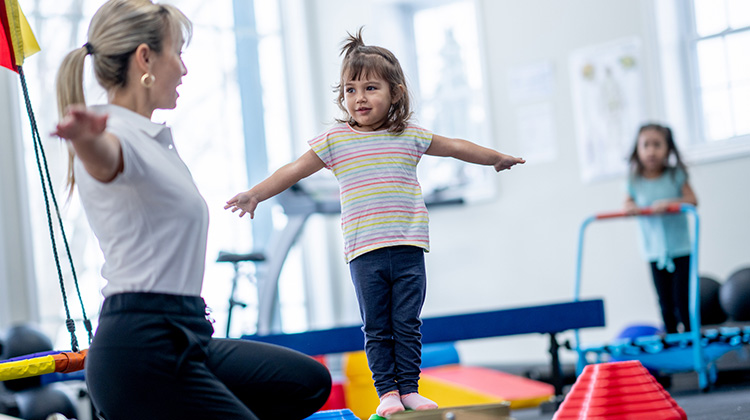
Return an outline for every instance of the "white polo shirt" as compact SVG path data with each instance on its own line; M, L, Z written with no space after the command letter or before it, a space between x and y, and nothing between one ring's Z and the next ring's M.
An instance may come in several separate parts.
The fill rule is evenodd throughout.
M155 123L137 113L115 105L92 106L95 112L109 115L106 129L120 139L125 169L112 181L104 184L90 176L80 161L76 158L74 168L79 194L90 225L99 242L105 258L102 275L109 283L101 290L105 297L124 292L148 292L200 296L204 272L208 221L207 205L198 190L189 171L175 149L170 128L165 125Z

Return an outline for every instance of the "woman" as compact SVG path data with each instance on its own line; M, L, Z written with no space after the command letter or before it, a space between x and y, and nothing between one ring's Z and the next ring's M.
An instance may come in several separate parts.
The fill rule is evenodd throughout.
M331 376L325 367L303 354L279 347L243 340L212 339L213 327L206 317L206 306L200 295L203 280L208 216L206 204L174 147L169 127L150 121L154 109L175 109L178 96L176 89L187 72L181 57L182 47L191 34L191 22L173 6L153 4L150 0L110 0L97 11L90 24L87 44L67 54L59 70L57 84L61 120L54 134L67 140L71 146L70 188L78 186L80 198L106 260L101 274L107 279L98 330L87 354L86 375L92 401L104 419L304 419L323 405L331 389ZM91 54L98 83L108 92L108 105L86 108L82 86L84 59Z

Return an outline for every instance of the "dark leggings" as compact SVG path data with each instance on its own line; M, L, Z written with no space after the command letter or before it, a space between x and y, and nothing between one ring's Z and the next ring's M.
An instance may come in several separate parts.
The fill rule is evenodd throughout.
M689 278L690 256L677 257L673 259L675 269L672 274L665 269L658 269L656 261L650 263L655 288L657 293L663 321L667 333L674 333L678 332L678 324L682 322L685 332L690 331L689 302Z
M279 419L300 420L315 412L325 403L331 388L331 378L327 368L308 356L282 347L246 340L212 339L213 327L206 317L206 307L203 298L149 293L124 293L108 297L104 302L97 331L86 360L86 379L93 404L105 420L192 419Z
M365 350L377 393L381 396L390 391L399 390L401 395L417 392L420 374L421 352L421 324L420 315L426 292L426 275L423 249L413 246L393 246L370 251L350 261L350 269L360 309L365 337Z

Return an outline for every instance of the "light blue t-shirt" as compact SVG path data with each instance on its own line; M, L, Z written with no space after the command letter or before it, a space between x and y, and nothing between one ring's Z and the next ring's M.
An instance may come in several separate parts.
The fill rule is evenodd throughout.
M686 213L674 214L651 216L640 216L639 220L642 252L645 259L651 262L656 262L659 269L667 269L670 273L674 271L673 258L690 255L690 236ZM638 207L647 207L660 200L671 199L678 199L682 197L682 190L687 178L686 173L677 167L666 170L659 178L649 179L634 175L628 177L627 191Z

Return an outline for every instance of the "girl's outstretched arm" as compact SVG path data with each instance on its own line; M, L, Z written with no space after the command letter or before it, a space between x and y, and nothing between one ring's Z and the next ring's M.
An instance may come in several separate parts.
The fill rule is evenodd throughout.
M118 138L105 130L107 125L107 115L96 114L82 105L71 105L62 120L57 124L56 130L51 134L70 141L77 155L87 172L94 178L102 182L111 182L123 169L122 147Z
M493 166L497 172L508 169L517 164L521 164L526 163L524 159L511 156L499 152L476 144L466 140L445 137L437 134L433 134L431 145L426 152L426 154L435 156L452 157L466 162L489 166Z
M239 215L241 218L248 212L253 219L255 209L259 203L268 199L284 191L302 179L311 175L321 169L325 166L324 162L319 158L315 152L311 149L293 162L283 166L276 171L270 176L249 190L238 194L231 198L224 207L224 209L231 209L232 212L241 211Z

